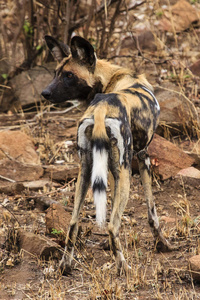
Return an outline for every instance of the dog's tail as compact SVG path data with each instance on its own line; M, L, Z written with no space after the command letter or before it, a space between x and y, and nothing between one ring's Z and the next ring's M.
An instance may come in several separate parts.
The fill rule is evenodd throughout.
M107 182L108 164L108 142L109 140L106 132L105 123L105 119L107 111L107 107L104 105L100 105L95 109L94 116L94 126L92 134L92 150L93 162L91 179L94 201L96 208L96 220L99 226L103 226L106 220L106 206L107 202L106 195Z

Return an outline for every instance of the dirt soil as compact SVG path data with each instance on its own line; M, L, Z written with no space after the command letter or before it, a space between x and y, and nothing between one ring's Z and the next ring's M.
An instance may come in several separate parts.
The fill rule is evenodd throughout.
M4 207L1 207L2 222L0 235L1 251L1 266L0 299L147 299L200 299L200 287L198 283L192 280L188 267L188 259L200 252L199 239L200 234L199 225L200 206L198 201L200 194L200 183L198 179L176 177L163 182L154 178L153 189L162 228L165 235L178 250L167 253L158 253L155 249L147 219L147 210L139 175L134 173L132 180L130 198L122 220L120 235L126 259L131 267L130 273L126 277L123 273L120 278L116 274L115 264L111 253L108 247L108 236L106 228L100 229L96 226L93 199L89 190L81 216L80 229L80 236L75 253L75 259L72 274L66 277L57 272L57 260L53 259L46 261L23 251L19 252L16 231L20 227L43 236L49 239L56 240L56 236L46 235L45 210L38 205L35 196L39 194L55 200L62 204L67 205L68 210L72 210L73 206L75 186L73 180L68 184L60 182L60 186L65 185L65 194L51 186L49 190L33 191L26 190L14 196L1 195L0 200ZM35 126L36 136L41 136L41 132L45 135L48 131L50 141L56 143L60 141L68 130L67 126L69 119L67 115L61 117L44 118L41 122L41 128ZM78 120L81 112L75 109L70 112L70 118ZM78 162L75 148L70 148L73 163ZM6 117L3 123L9 127L10 121L14 122L14 116ZM75 126L74 131L70 136L70 140L76 141ZM110 212L110 196L108 190L108 220ZM62 159L57 153L57 159ZM57 129L59 121L59 131Z

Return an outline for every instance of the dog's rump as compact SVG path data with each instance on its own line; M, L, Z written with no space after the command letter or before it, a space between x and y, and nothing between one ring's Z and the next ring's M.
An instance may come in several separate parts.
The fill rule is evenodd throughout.
M92 103L84 115L78 127L78 141L77 141L80 158L82 161L82 153L86 154L87 160L88 162L92 163L91 170L91 182L96 210L96 217L97 223L101 226L106 222L106 197L107 179L108 169L116 178L117 174L116 170L123 164L126 168L130 166L132 155L132 136L126 109L121 107L117 94L104 94L104 100L98 101L95 105ZM112 105L110 105L109 101L112 96Z

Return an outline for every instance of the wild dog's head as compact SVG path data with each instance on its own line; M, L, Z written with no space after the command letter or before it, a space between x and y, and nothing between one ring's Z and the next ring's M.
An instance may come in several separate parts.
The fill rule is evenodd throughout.
M94 74L96 63L96 58L93 46L86 40L78 36L73 37L71 41L71 47L68 46L58 41L50 36L45 36L45 40L47 45L54 57L58 64L57 65L54 78L50 84L42 91L42 96L48 100L54 103L60 103L69 100L77 99L80 100L87 100L95 85Z

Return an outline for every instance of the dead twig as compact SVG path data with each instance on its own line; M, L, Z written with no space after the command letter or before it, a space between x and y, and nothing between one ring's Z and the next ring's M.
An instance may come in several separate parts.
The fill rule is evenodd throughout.
M33 121L37 119L38 118L42 117L46 114L50 114L48 115L55 114L63 114L73 109L74 108L78 107L80 105L79 101L78 104L75 100L73 104L72 102L73 105L70 107L64 110L57 111L47 112L49 111L44 111L39 113L35 115L33 119L32 119L28 121Z
M144 4L146 1L141 1L140 3L136 3L131 6L128 8L127 8L120 10L120 13L133 10L138 7Z
M134 35L132 31L130 33L133 40L135 44L136 48L138 51L140 55L143 59L149 61L152 65L153 63L156 73L158 74L156 66L154 62L155 61L153 61L149 58L145 57L142 52L139 44L138 37Z
M73 23L69 29L70 32L72 32L83 25L85 23L88 21L89 15L84 16L83 18L79 19ZM94 11L94 16L96 17L100 14L105 10L105 3L101 5L96 11L95 13ZM108 10L108 7L112 5L114 3L118 1L120 2L122 1L116 0L112 0L107 4L106 5Z
M4 204L0 203L0 205L10 213L16 221L20 227L21 227L20 223L11 210L7 208Z
M1 175L0 174L0 178L6 180L10 182L15 183L16 181L7 177L5 177Z
M107 233L103 233L93 232L94 235L107 237L110 235Z
M11 89L11 87L4 85L0 84L0 87L7 88L7 89Z

